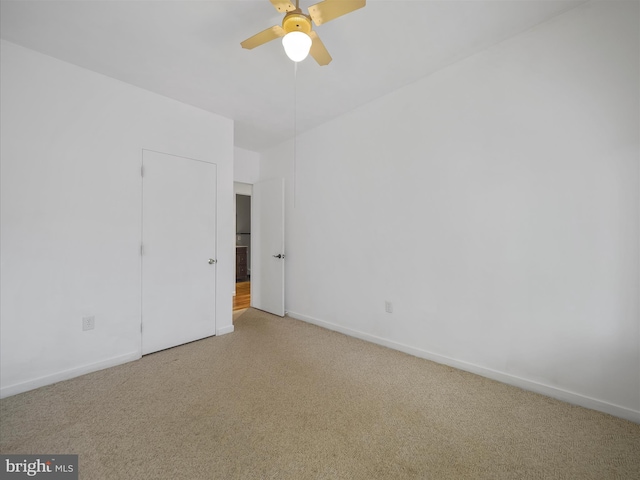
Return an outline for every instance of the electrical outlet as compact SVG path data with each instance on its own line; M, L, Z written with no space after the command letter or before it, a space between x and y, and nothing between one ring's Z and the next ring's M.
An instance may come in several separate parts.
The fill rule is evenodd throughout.
M82 329L83 331L92 330L95 328L95 317L93 316L86 316L88 317L83 317L82 322Z
M385 301L385 311L388 313L392 313L393 311L393 303L389 301Z

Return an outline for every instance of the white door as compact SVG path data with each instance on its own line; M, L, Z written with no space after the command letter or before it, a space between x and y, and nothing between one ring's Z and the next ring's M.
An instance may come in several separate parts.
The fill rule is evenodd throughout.
M144 150L143 154L142 235L142 354L147 354L215 334L216 230L216 165L182 157Z
M252 204L252 222L251 249L253 257L251 280L251 306L279 316L284 316L285 247L284 238L284 178L279 178L260 182L253 185Z

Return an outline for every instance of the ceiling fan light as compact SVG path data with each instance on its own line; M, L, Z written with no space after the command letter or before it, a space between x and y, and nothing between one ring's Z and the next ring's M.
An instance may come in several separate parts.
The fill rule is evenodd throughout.
M305 33L298 31L295 31L288 33L283 37L282 41L285 52L290 59L295 62L299 62L303 60L308 56L312 43L311 38Z

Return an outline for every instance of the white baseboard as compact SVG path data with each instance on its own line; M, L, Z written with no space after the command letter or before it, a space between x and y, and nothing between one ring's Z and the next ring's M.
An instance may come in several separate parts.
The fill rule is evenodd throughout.
M234 325L232 324L227 326L226 326L216 330L216 336L219 336L231 333L234 331Z
M0 398L7 397L66 380L90 373L119 365L130 362L141 358L141 351L136 351L98 362L66 370L24 382L0 388Z
M312 317L294 312L288 311L287 315L293 318L373 343L377 344L412 355L469 372L507 384L564 401L576 405L602 412L634 422L640 423L640 411L631 409L551 386L540 383L516 376L438 354L365 333Z

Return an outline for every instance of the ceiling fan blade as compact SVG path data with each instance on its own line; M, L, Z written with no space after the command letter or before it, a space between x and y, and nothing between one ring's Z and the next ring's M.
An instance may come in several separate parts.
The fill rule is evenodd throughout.
M280 37L283 37L286 33L281 26L277 25L265 30L241 42L241 46L246 49L252 49L263 44Z
M309 52L312 57L316 60L319 65L323 66L329 64L332 60L331 56L322 42L315 31L311 31L309 34L312 40L312 45Z
M286 0L270 0L271 2L274 6L279 12L287 12L295 10L296 8L295 4L293 2Z
M309 7L309 14L317 26L327 22L365 6L366 4L366 0L325 0Z

